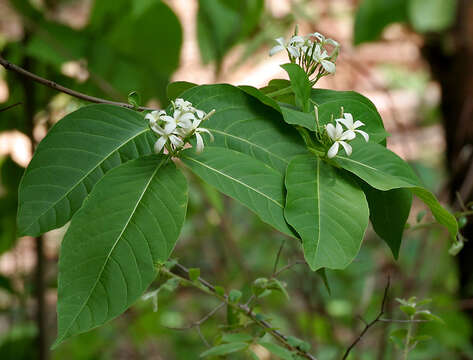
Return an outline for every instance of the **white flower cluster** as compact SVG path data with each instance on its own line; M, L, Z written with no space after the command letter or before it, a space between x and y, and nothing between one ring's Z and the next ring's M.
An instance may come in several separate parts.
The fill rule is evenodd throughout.
M283 37L275 39L278 44L269 51L271 56L281 51L286 50L288 54L290 62L299 64L305 70L309 77L316 73L315 82L323 76L335 73L336 67L335 63L338 56L340 47L339 43L332 39L325 38L325 36L317 32L304 36L293 35L287 43ZM333 49L330 55L325 46L330 45Z
M167 115L166 111L163 110L153 111L144 117L149 121L151 128L159 137L155 144L154 149L156 153L160 153L165 148L170 154L174 154L181 150L191 137L195 135L196 139L196 152L201 153L205 147L201 133L208 133L212 142L213 137L209 130L204 128L200 127L201 123L214 114L215 110L210 111L208 114L201 110L194 108L190 102L180 98L172 102L173 108L173 112L172 116Z
M343 118L335 119L335 125L330 123L325 126L326 132L328 136L333 143L329 149L327 153L328 158L332 158L336 156L339 150L340 144L344 149L347 155L350 156L352 153L352 147L347 142L354 139L358 133L363 136L363 137L367 143L369 140L369 135L365 132L357 128L365 125L364 123L358 120L354 122L352 114L348 113L343 113ZM343 129L342 124L346 127L346 130Z

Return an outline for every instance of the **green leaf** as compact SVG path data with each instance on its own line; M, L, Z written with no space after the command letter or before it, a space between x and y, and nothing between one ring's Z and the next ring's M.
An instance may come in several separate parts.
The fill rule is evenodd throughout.
M295 95L296 105L304 112L310 112L310 106L309 99L311 95L311 91L312 87L308 77L306 73L300 66L296 64L289 63L280 66L288 73L291 83L291 87Z
M271 353L283 360L294 360L292 352L276 344L268 342L260 341L259 344L265 348Z
M357 45L366 42L377 40L386 26L395 22L408 22L407 3L413 0L363 0L356 11L354 29L354 44Z
M190 268L189 271L189 277L191 281L197 281L200 276L200 269L198 268Z
M47 231L64 225L81 206L83 201L98 180L109 170L129 160L153 153L154 138L143 116L134 111L109 105L91 105L80 109L66 116L53 127L37 148L20 184L19 195L18 228L20 236L26 235L37 236Z
M321 278L327 291L329 295L331 295L331 291L330 284L328 280L327 273L325 269L324 268L317 270L317 272L316 272Z
M58 336L54 346L71 336L90 330L121 314L140 297L156 276L155 263L167 260L176 242L185 218L187 203L187 183L181 172L163 156L152 155L129 162L111 171L98 182L80 210L73 218L62 243L59 262L58 297Z
M361 186L366 196L370 211L370 219L375 231L387 244L391 250L394 257L397 259L398 257L406 222L409 215L412 203L412 193L406 189L394 189L386 191L380 191L362 182Z
M360 94L353 91L339 91L323 89L312 89L311 99L318 106L319 120L322 126L330 122L332 114L337 119L341 113L341 107L343 107L345 112L351 113L355 120L361 120L365 125L362 129L370 134L370 142L385 143L385 139L387 134L384 128L383 122L374 104L367 98ZM365 142L360 136L359 139L353 140L353 144Z
M206 85L193 88L182 94L183 98L193 103L194 107L207 111L215 109L215 113L203 126L210 129L216 140L212 145L227 148L244 153L262 161L267 165L278 171L284 176L287 165L292 157L299 154L308 153L297 131L291 126L285 124L280 114L238 88L230 85Z
M248 334L242 333L234 333L228 334L228 333L223 335L221 341L226 343L245 342L251 342L253 339L253 337Z
M458 0L410 0L408 9L410 20L415 30L422 33L429 32L440 32L448 28L454 24L456 17Z
M373 187L379 190L385 191L393 189L405 188L410 190L413 194L417 196L429 207L437 221L446 227L453 239L455 239L458 232L458 227L457 222L454 216L440 205L438 201L431 192L422 187L420 181L410 166L395 154L382 146L381 145L370 142L359 146L354 146L353 152L350 158L340 154L335 158L342 167L356 175Z
M168 84L167 89L167 96L169 100L174 100L177 98L179 98L182 93L194 87L198 86L199 85L190 82L184 81L179 81Z
M232 289L229 293L228 297L230 302L235 303L239 301L241 299L242 293L241 291L234 289Z
M203 153L199 155L191 149L182 152L181 160L198 176L206 182L214 186L220 191L238 201L250 209L264 221L278 230L290 236L294 236L284 218L284 205L285 201L284 186L284 179L282 174L260 161L242 153L227 149L209 146L205 148Z
M282 283L277 279L274 278L270 280L267 286L267 289L274 290L279 292L285 296L287 300L291 299L286 289L284 284Z
M128 103L132 105L134 109L137 109L141 104L141 97L139 93L135 91L133 91L129 93L128 98Z
M219 356L221 356L237 352L245 349L249 346L247 345L249 344L245 343L235 342L237 343L232 343L219 345L215 346L200 354L200 357Z
M355 182L339 170L334 168L313 155L305 155L294 158L288 166L286 178L287 200L285 211L285 215L288 222L298 232L302 239L305 258L312 270L317 270L324 267L335 269L343 269L354 259L358 252L368 223L369 214L368 205L364 194Z

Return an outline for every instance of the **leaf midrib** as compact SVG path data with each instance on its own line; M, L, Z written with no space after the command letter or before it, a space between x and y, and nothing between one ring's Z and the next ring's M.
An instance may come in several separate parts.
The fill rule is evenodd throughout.
M27 234L27 232L35 223L35 222L40 219L48 212L53 208L61 201L65 198L81 183L94 171L109 158L115 153L135 139L141 135L151 130L148 128L141 131L130 138L112 151L92 168L82 177L64 194L36 218L37 220L33 220L28 226L23 233Z
M189 156L184 156L185 159L190 160L200 165L221 175L228 178L229 179L236 182L245 187L249 189L266 198L281 208L284 208L284 206L274 199L270 197L262 192L235 178L208 165L193 158L187 157Z
M101 269L100 270L94 283L86 299L85 299L77 313L72 320L67 328L63 333L62 337L55 342L58 343L63 340L81 313L88 302L97 285L106 266L115 248L131 221L144 195L147 191L158 170L162 167L163 163L167 161L167 158L161 160L156 167L145 186L132 211L129 217L124 225L122 230L115 240L112 247L109 251Z

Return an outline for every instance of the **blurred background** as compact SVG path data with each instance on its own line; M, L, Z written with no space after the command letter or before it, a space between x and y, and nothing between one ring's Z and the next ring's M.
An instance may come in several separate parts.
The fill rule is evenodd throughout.
M287 61L283 53L270 58L267 53L278 36L290 37L298 23L300 35L318 31L342 44L336 75L323 78L317 86L338 90L356 90L372 100L380 112L390 135L387 146L410 162L427 186L456 212L472 206L473 194L473 2L469 0L155 0L0 0L0 49L2 57L30 71L78 91L116 101L127 101L127 93L138 90L145 105L157 107L167 106L166 87L170 81L183 80L200 84L225 82L263 87L273 78L286 78L279 65ZM219 304L213 299L186 288L159 292L158 312L151 301L140 300L124 314L101 328L71 339L52 352L48 349L56 334L56 285L58 252L65 229L50 232L39 238L16 238L15 224L18 182L35 146L53 124L85 103L0 68L0 359L196 359L207 348L195 328L179 332L170 328L191 325ZM431 220L420 203L414 203L398 261L394 260L387 246L369 230L358 258L344 271L327 271L330 295L320 277L303 265L293 266L278 278L286 284L290 299L275 291L257 304L277 327L310 343L318 360L338 359L379 310L388 275L391 279L386 318L403 319L394 298L432 298L430 309L445 322L416 324L418 333L433 338L419 344L408 359L473 359L473 244L468 243L456 258L448 254L449 240L441 228L421 226ZM247 298L253 279L270 276L280 248L280 267L303 258L298 244L269 228L238 203L218 193L188 173L191 186L188 218L174 254L184 266L199 267L204 278L227 289L240 289ZM401 359L394 334L405 324L382 322L371 328L352 353L351 359ZM212 344L228 319L222 309L201 326L202 337ZM256 346L253 350L261 360L278 359L264 348ZM472 221L461 229L466 239L473 239ZM245 359L244 355L235 354L228 359ZM157 288L162 280L158 279L150 290Z

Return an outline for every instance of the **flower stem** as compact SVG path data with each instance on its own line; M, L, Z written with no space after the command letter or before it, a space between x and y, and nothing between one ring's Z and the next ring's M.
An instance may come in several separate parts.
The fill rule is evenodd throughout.
M408 360L408 357L410 349L410 341L412 334L414 323L414 316L410 316L409 320L410 320L407 330L403 354L403 360Z

